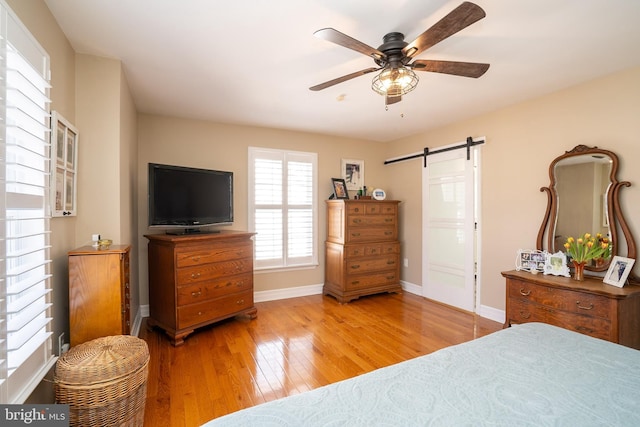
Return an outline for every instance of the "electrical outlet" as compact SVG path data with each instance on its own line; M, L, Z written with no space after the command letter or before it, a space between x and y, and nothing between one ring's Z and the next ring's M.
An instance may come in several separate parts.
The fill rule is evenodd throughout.
M404 258L404 264L403 264L405 268L408 268L409 264L409 262L408 258Z

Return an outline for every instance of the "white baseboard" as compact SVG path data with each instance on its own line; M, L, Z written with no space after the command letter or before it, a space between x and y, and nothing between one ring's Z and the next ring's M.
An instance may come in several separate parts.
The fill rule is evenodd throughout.
M309 285L297 287L265 291L260 291L254 292L254 302L262 302L306 296L322 294L323 284L318 284L316 285Z
M500 323L504 323L506 316L504 310L497 309L489 306L482 305L476 310L476 314L480 316ZM401 284L404 291L421 296L422 294L422 286L411 283L405 281L401 281Z
M297 287L254 292L254 302L264 302L299 297L322 294L323 284L316 284ZM500 323L504 323L505 317L505 311L482 305L477 312L478 315ZM137 336L141 327L142 319L149 316L149 305L141 305L135 318L131 330L131 335ZM403 291L421 296L422 294L422 286L405 281L401 281Z

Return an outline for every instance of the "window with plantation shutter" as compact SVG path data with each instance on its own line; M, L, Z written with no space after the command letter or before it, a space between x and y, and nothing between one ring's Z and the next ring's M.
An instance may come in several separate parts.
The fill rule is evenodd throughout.
M315 153L296 152L249 147L249 218L250 230L256 233L255 239L255 269L298 267L317 265L317 216L316 195L317 157Z
M52 350L50 309L51 291L50 275L48 195L49 169L49 57L3 1L0 5L0 100L0 189L1 206L0 213L0 265L2 274L0 281L0 403L22 403L39 383L55 362Z

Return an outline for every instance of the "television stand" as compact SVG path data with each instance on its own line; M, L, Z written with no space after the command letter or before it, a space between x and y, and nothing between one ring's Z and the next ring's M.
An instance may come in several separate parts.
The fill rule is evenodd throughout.
M198 233L180 236L170 236L165 234L145 235L148 241L149 301L150 311L146 326L159 328L165 331L174 346L183 344L185 338L199 328L236 316L246 316L252 319L257 316L257 310L254 304L253 273L253 233L237 231L224 231L219 233Z

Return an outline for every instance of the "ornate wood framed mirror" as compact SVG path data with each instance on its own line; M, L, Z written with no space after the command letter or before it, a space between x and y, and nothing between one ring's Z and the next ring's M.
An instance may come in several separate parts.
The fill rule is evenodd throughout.
M618 255L635 259L636 255L635 242L621 209L619 192L624 187L629 187L631 182L617 180L618 156L611 151L583 145L579 145L554 159L549 168L550 183L548 187L543 187L539 190L546 193L548 198L547 209L537 237L537 249L554 253L564 249L563 244L569 236L578 237L587 232L594 234L599 233L609 238L612 244L611 257L600 262L587 265L585 269L595 272L606 271L613 256Z

